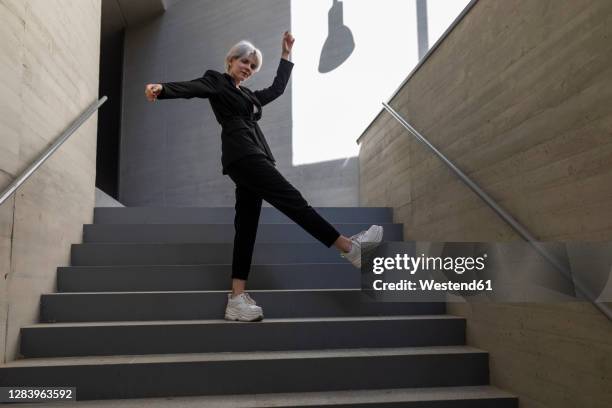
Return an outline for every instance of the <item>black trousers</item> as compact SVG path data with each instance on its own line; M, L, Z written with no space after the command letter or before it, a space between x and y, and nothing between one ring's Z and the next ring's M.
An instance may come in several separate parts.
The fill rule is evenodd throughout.
M227 172L236 185L235 225L235 234L233 251L232 278L247 280L250 269L261 209L262 199L266 201L283 213L322 243L328 247L332 245L340 235L338 231L315 211L307 202L298 190L289 183L266 157L262 155L249 155L233 163L228 167Z

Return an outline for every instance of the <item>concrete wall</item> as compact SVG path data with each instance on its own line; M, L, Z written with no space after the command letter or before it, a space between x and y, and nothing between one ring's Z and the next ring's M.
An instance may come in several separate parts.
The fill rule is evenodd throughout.
M201 76L208 68L223 71L223 62L227 50L241 39L249 39L264 53L263 69L246 85L253 89L264 88L272 82L280 56L281 33L290 28L290 0L231 0L223 2L212 0L182 0L168 4L167 11L160 18L142 26L128 29L125 35L119 200L127 206L234 206L234 186L230 179L221 175L220 152L220 127L214 119L208 101L195 99L163 101L152 104L145 100L143 91L145 83L188 80ZM291 164L292 147L291 82L284 95L266 107L260 125L276 158L279 170L302 191L307 200L314 205L356 205L358 201L358 174L357 159L331 161L295 167Z
M0 88L0 189L4 189L23 170L90 104L96 100L98 91L100 19L100 0L1 0L0 5ZM96 119L94 115L0 208L0 362L13 361L18 355L19 327L38 322L40 294L55 291L56 267L69 264L70 245L82 240L82 224L92 222L93 213L96 146Z
M507 210L542 240L612 240L612 110L612 2L605 0L480 0L430 57L409 79L390 104ZM491 378L494 383L521 396L521 407L612 407L612 323L588 303L566 304L491 304L450 305L450 311L468 317L468 343L491 351ZM386 113L380 114L360 139L360 203L365 206L393 206L396 220L405 224L405 239L441 241L502 241L520 238L508 227L423 146L416 141Z

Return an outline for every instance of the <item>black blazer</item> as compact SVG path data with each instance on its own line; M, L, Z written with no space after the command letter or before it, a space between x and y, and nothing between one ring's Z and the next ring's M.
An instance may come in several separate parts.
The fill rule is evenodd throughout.
M262 114L262 107L280 96L285 91L294 63L281 58L273 83L270 87L254 92L245 87L236 88L230 75L212 70L207 70L202 77L191 81L162 83L163 88L157 99L190 98L196 97L203 98L208 98L216 119L222 125L222 158L223 174L227 174L227 168L233 162L247 155L257 154L266 156L271 162L275 164L275 159L261 130L257 123Z

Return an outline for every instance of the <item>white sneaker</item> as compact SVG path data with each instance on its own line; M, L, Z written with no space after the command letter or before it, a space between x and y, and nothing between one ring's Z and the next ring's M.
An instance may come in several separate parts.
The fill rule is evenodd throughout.
M383 226L373 225L366 231L363 231L355 235L350 237L352 244L351 250L347 253L342 253L341 256L345 258L357 268L361 268L361 254L369 252L376 248L382 240L383 234Z
M256 305L255 301L245 292L244 292L239 295L234 297L233 298L231 293L228 294L228 300L225 315L225 319L235 321L258 321L263 319L263 311L261 307Z
M257 305L255 301L255 300L250 297L249 293L245 292L243 292L243 293L245 297L246 302L251 305Z

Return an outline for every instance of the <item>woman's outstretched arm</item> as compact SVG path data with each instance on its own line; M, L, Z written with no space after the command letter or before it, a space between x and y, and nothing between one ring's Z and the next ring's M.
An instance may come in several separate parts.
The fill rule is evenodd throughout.
M158 84L147 84L145 87L145 96L150 101L154 101L157 99L169 99L182 98L189 99L194 97L207 98L217 94L219 87L219 74L209 70L202 77L190 81L178 82L170 82Z
M284 91L288 82L294 64L288 60L295 40L290 32L286 31L283 35L282 44L282 55L276 75L272 84L270 87L260 90L254 92L254 94L263 106L271 102L280 96Z

